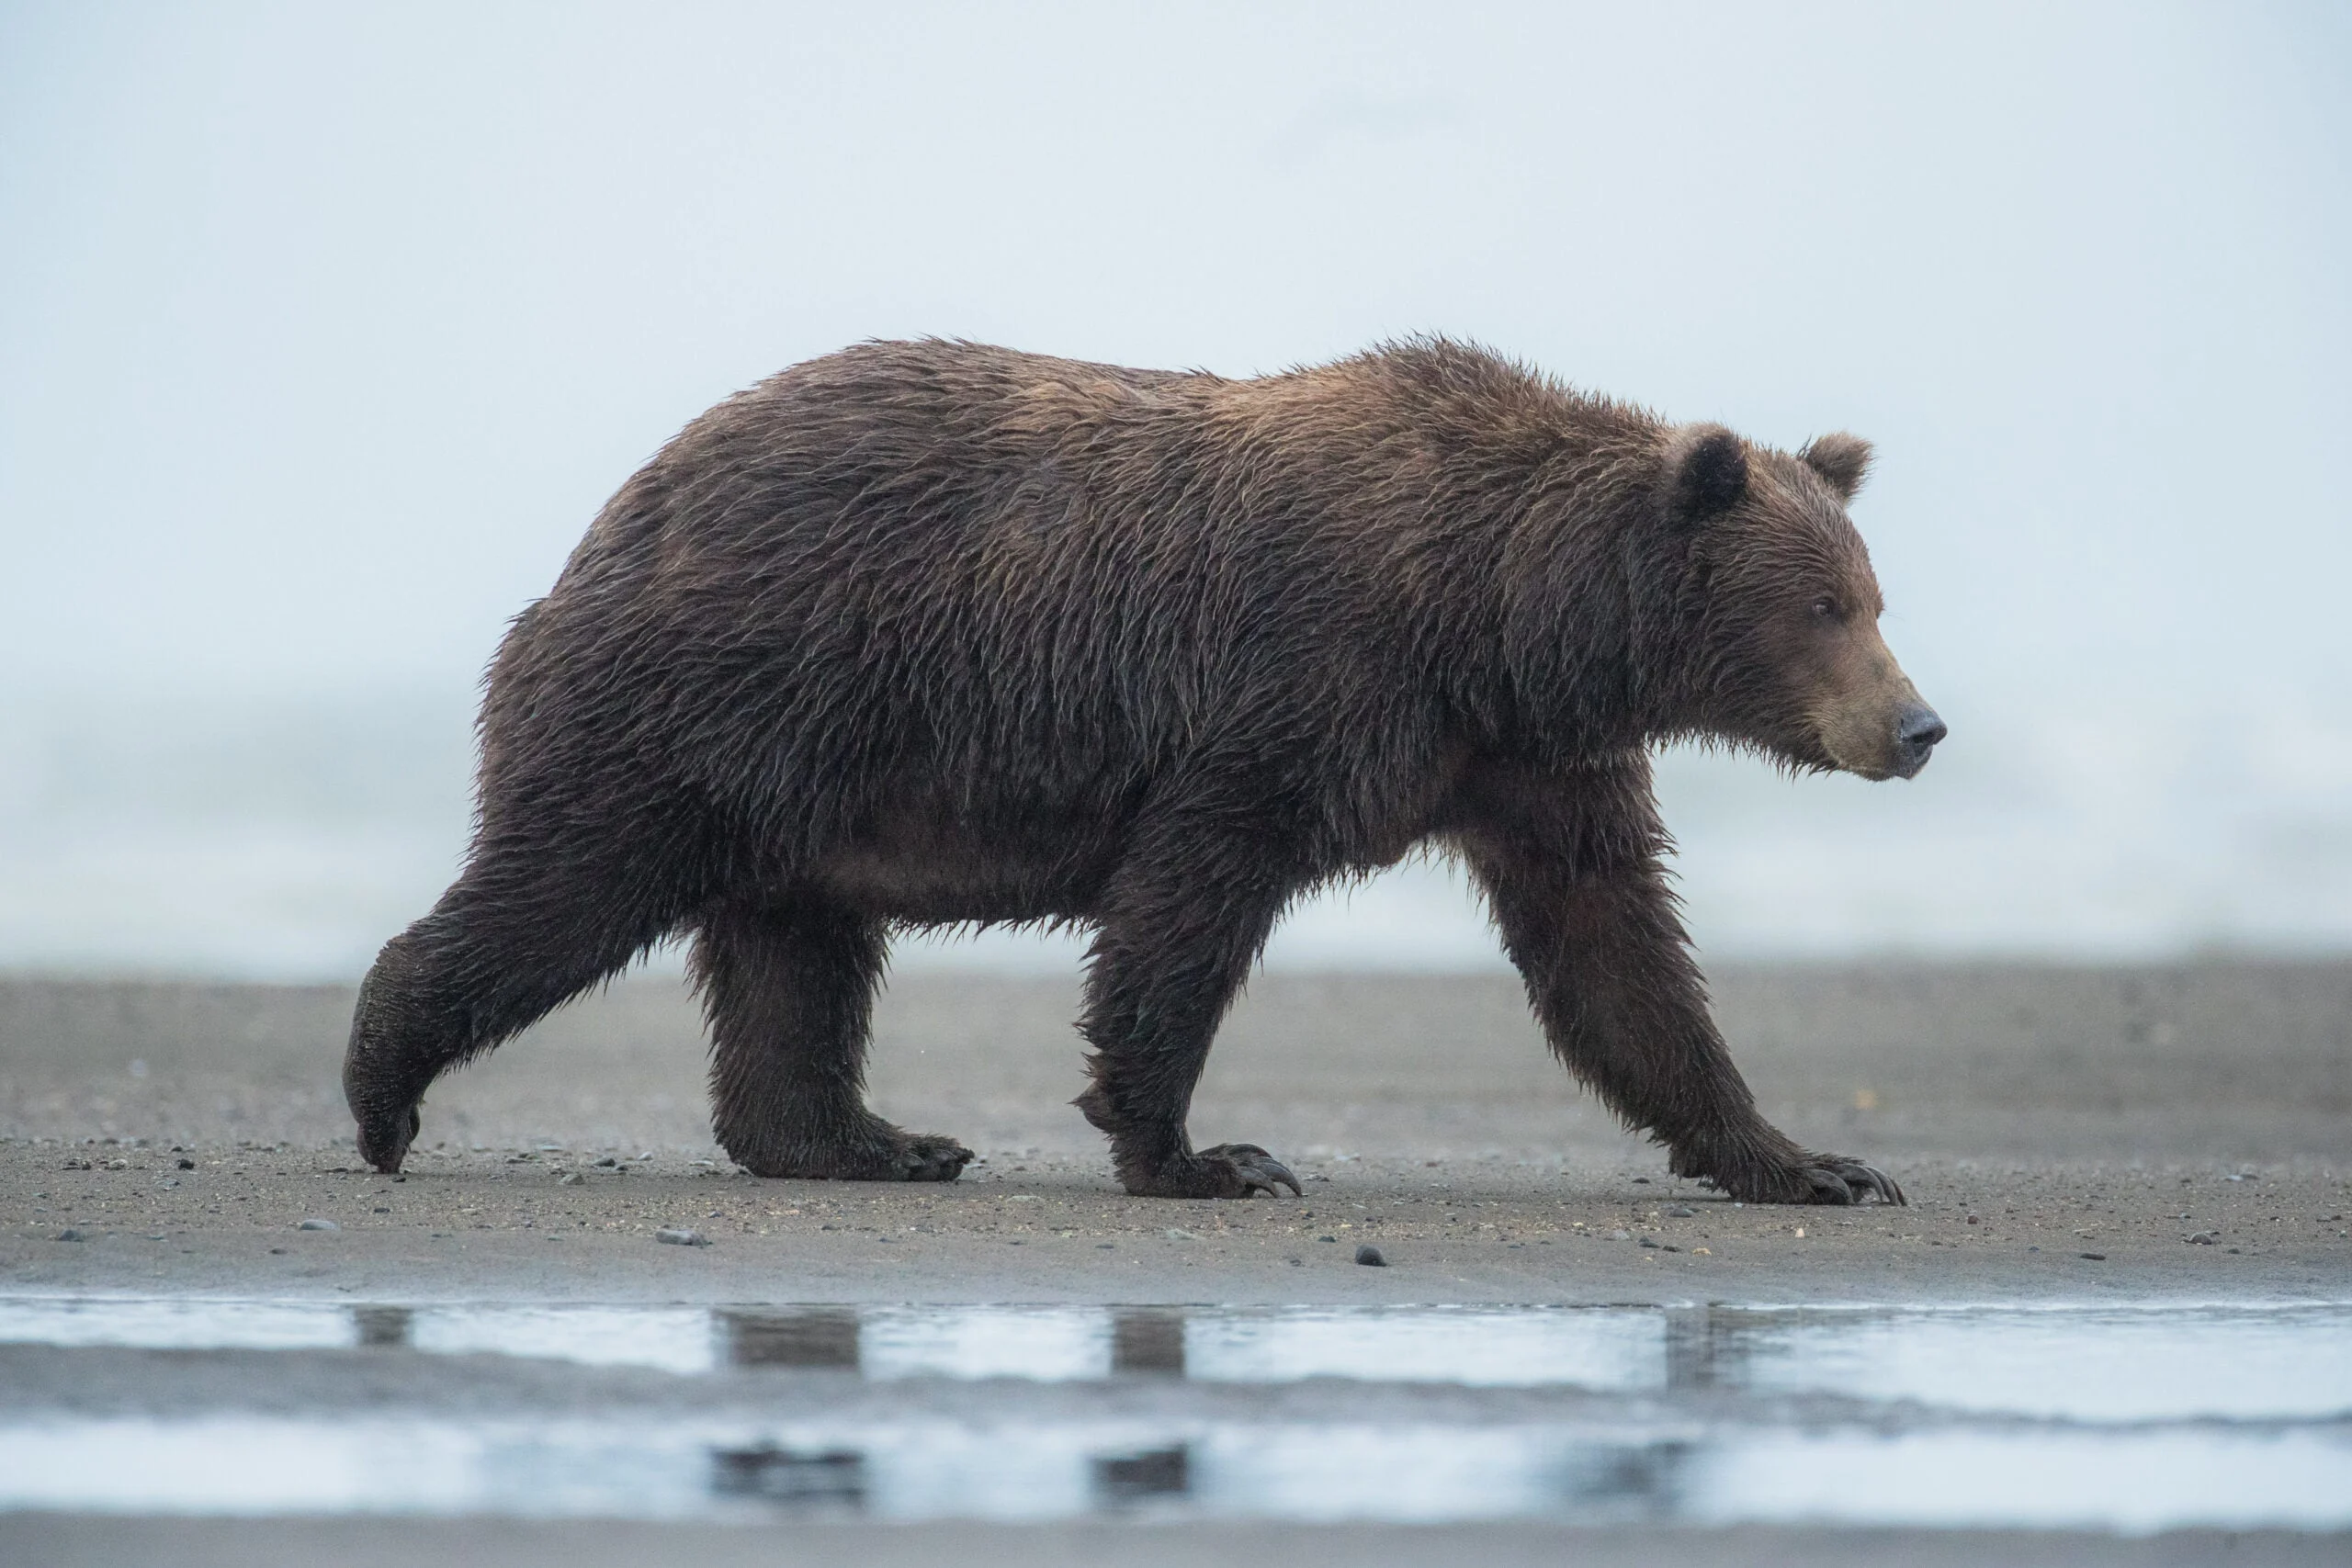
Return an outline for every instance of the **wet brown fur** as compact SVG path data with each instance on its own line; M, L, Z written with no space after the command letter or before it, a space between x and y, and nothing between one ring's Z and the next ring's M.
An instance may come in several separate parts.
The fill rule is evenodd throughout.
M1080 1100L1134 1193L1230 1197L1295 1183L1254 1145L1194 1150L1185 1115L1215 1030L1282 910L1306 891L1435 844L1474 872L1555 1051L1628 1122L1668 1146L1673 1168L1751 1201L1840 1201L1896 1190L1870 1168L1799 1149L1760 1118L1715 1029L1665 878L1647 748L1689 736L1757 748L1794 769L1909 772L1891 735L1911 691L1874 631L1879 590L1845 511L1869 448L1842 434L1790 456L1577 392L1481 351L1423 339L1259 380L1133 370L937 341L867 344L786 370L696 419L609 502L548 596L517 617L487 678L477 833L466 870L432 912L388 944L362 988L345 1077L367 1157L396 1169L431 1081L684 931L713 1034L716 1133L733 1157L762 1175L952 1179L970 1156L950 1138L901 1133L863 1104L867 1015L892 929L942 922L1081 922L1094 931L1083 1020L1092 1085Z

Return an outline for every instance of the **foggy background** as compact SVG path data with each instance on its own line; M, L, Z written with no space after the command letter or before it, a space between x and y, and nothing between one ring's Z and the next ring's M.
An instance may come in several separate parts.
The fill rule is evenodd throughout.
M1710 957L2025 954L2093 958L2352 947L2352 713L2347 713L2346 433L2352 430L2352 12L2335 6L122 6L0 4L0 967L348 978L449 879L464 842L472 684L508 618L547 587L600 502L678 426L731 389L856 339L938 333L1119 363L1266 373L1421 330L1481 340L1577 383L1786 446L1844 427L1878 443L1880 468L1856 508L1891 604L1884 630L1953 737L1917 783L1789 782L1751 760L1669 755L1661 774L1692 927ZM1413 867L1293 916L1269 964L1464 968L1500 963L1477 910L1442 868ZM1069 946L1008 938L901 950L901 964L1063 966Z

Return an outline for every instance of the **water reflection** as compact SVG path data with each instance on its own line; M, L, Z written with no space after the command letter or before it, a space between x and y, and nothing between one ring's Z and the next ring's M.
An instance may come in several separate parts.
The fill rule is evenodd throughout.
M727 1345L727 1361L737 1367L856 1371L861 1367L859 1318L855 1309L842 1307L812 1307L785 1310L723 1310L717 1316Z
M362 1306L352 1309L356 1345L363 1348L405 1348L410 1347L414 1314L410 1308L392 1306Z
M788 1506L863 1509L867 1496L865 1456L852 1449L829 1449L805 1453L766 1443L740 1449L717 1449L712 1451L712 1492L722 1499L748 1498Z
M1671 1518L1682 1514L1687 1470L1694 1446L1687 1441L1657 1441L1647 1443L1581 1446L1570 1451L1561 1468L1562 1503L1579 1514L1613 1519L1641 1520Z
M1743 1306L1520 1308L989 1307L424 1305L0 1296L0 1343L172 1350L374 1350L544 1359L705 1377L731 1371L849 1373L869 1382L1001 1379L1030 1382L1264 1384L1311 1381L1580 1391L1590 1395L1818 1397L1990 1416L2101 1422L2352 1417L2352 1307L2192 1308L1761 1309Z
M1121 1308L1113 1313L1111 1371L1125 1375L1182 1377L1187 1374L1186 1316L1181 1310L1162 1308Z
M1128 1453L1098 1456L1091 1460L1092 1494L1099 1506L1119 1507L1181 1499L1191 1491L1191 1461L1189 1446L1181 1444Z
M356 1413L312 1417L0 1418L0 1508L243 1516L367 1514L613 1518L759 1518L777 1511L854 1513L883 1519L1062 1518L1135 1511L1182 1517L1421 1522L1544 1517L1590 1523L1815 1523L2163 1529L2185 1527L2352 1529L2352 1436L2340 1428L1935 1427L1922 1431L1719 1421L1702 1433L1600 1436L1586 1422L1111 1421L1067 1416L974 1427L910 1419L762 1432L670 1415L407 1419Z

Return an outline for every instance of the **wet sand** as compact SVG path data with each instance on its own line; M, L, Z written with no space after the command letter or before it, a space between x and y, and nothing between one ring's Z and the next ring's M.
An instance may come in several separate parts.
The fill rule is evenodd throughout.
M0 1276L11 1290L386 1301L1231 1303L2298 1301L2352 1297L2352 964L2217 964L2127 972L2007 967L1723 971L1715 983L1724 1026L1767 1112L1798 1138L1881 1163L1913 1196L1908 1209L1743 1208L1667 1177L1660 1152L1623 1134L1549 1058L1508 977L1262 976L1229 1022L1195 1106L1196 1137L1263 1142L1308 1178L1305 1200L1226 1203L1134 1201L1116 1190L1099 1140L1067 1103L1080 1086L1074 982L906 976L884 999L873 1078L877 1107L908 1126L957 1134L986 1159L945 1188L760 1181L731 1168L708 1139L693 1006L673 981L643 977L570 1010L435 1090L405 1177L358 1170L335 1083L348 990L16 980L0 984ZM2187 1532L2133 1540L2095 1535L1771 1529L1587 1529L1532 1524L1408 1529L1295 1526L595 1526L505 1521L189 1521L0 1515L0 1558L51 1562L256 1562L490 1555L510 1562L1174 1561L1241 1553L1295 1562L1586 1561L2312 1562L2335 1560L2342 1538ZM0 1359L15 1404L78 1407L103 1391L47 1389L31 1349ZM708 1245L662 1245L662 1227L692 1227ZM1352 1261L1368 1243L1388 1267Z
M421 1300L594 1295L615 1300L1275 1302L1283 1301L1998 1300L2119 1294L2234 1300L2341 1296L2352 1281L2352 965L2215 965L2136 972L1981 967L1727 971L1716 982L1724 1026L1767 1111L1799 1139L1882 1163L1911 1193L1909 1209L1741 1208L1667 1176L1659 1151L1626 1134L1547 1057L1514 983L1505 977L1262 976L1229 1021L1194 1108L1196 1137L1265 1143L1308 1179L1304 1201L1203 1202L1129 1200L1113 1183L1099 1139L1066 1102L1080 1086L1074 982L912 976L885 997L873 1077L877 1106L907 1125L959 1135L985 1158L949 1187L760 1181L730 1168L708 1137L692 1001L673 980L642 977L574 1007L435 1089L404 1179L356 1169L334 1077L351 997L343 990L8 981L0 993L0 1269L18 1288L403 1294ZM684 1225L708 1247L657 1246L655 1231ZM1352 1264L1361 1242L1382 1248L1387 1269Z

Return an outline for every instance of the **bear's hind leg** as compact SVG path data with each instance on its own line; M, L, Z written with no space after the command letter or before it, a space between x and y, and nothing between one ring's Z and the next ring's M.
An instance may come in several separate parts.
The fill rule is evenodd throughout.
M514 1036L552 1010L622 967L663 934L672 917L654 879L637 867L615 866L603 874L526 848L478 848L464 873L429 913L386 944L360 987L342 1077L362 1156L380 1171L397 1171L421 1125L419 1105L427 1088L443 1073Z
M870 1180L955 1180L974 1155L952 1137L906 1133L877 1117L864 1103L864 1072L873 997L883 970L887 942L882 923L810 900L777 907L729 903L707 912L696 930L692 964L713 1038L712 1087L715 1135L732 1158L757 1176Z

